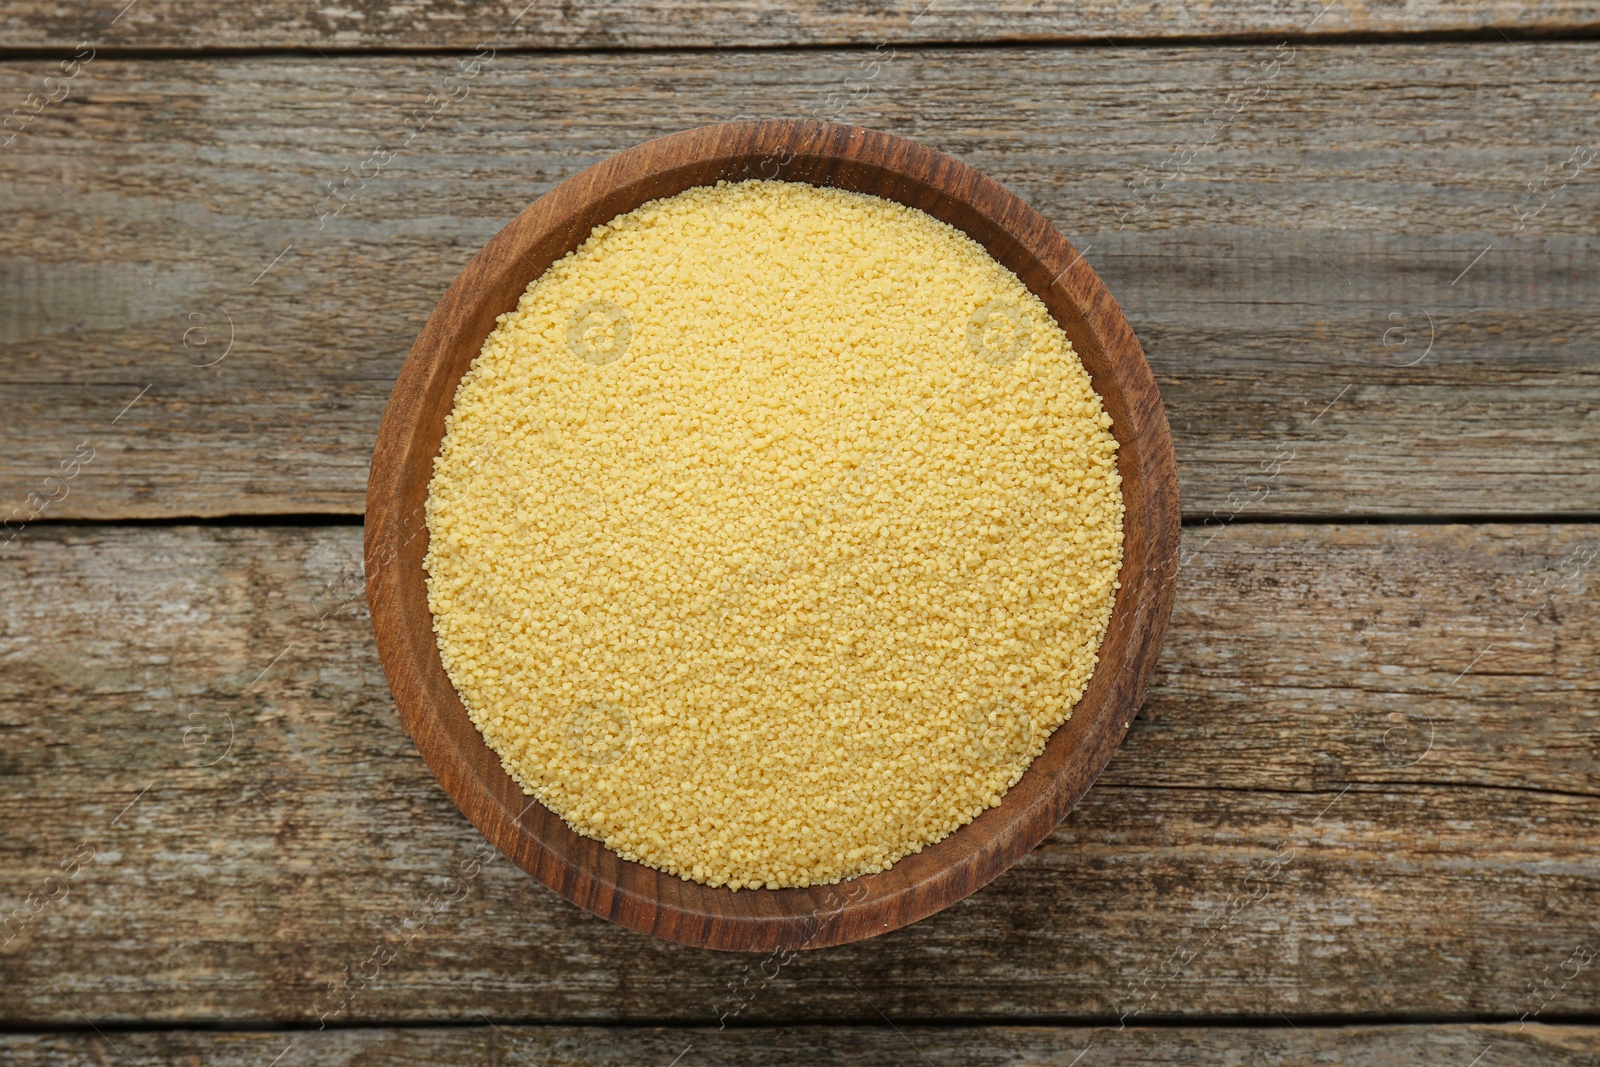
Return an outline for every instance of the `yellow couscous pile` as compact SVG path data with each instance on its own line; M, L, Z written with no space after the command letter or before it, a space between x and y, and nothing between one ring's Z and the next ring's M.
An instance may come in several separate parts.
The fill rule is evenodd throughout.
M429 490L428 590L442 660L470 715L511 776L570 825L626 857L701 883L738 888L805 886L877 871L947 835L1002 799L1082 696L1110 615L1122 553L1123 504L1110 421L1077 355L1042 303L970 238L922 212L876 197L794 183L755 181L699 188L646 204L603 225L531 285L514 311L503 316L460 384Z

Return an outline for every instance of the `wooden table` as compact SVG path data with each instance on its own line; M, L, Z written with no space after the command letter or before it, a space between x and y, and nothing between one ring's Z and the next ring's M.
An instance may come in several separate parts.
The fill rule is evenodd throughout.
M4 235L0 239L0 515L0 917L0 1061L19 1064L602 1063L1099 1063L1596 1064L1600 1052L1600 625L1594 616L1600 509L1600 5L1589 0L1137 5L1091 0L836 4L374 2L64 4L17 0L0 13ZM621 147L692 125L753 115L838 118L912 137L966 160L1020 192L1075 241L1121 301L1159 376L1177 442L1187 523L1178 610L1148 704L1101 781L1046 843L981 893L908 930L787 962L690 950L633 934L579 911L493 854L448 801L399 727L375 654L359 581L366 464L389 386L426 312L482 241L549 186Z

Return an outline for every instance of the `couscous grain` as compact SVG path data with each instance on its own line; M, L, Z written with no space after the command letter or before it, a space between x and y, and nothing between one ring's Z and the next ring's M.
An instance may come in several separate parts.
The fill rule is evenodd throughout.
M1122 552L1123 505L1111 423L1077 355L1042 303L970 238L926 214L887 200L803 184L756 181L697 188L646 204L605 224L537 279L489 337L458 388L427 499L429 600L443 663L473 720L511 777L573 827L629 858L707 885L769 888L824 883L884 869L997 805L1083 694L1110 614Z

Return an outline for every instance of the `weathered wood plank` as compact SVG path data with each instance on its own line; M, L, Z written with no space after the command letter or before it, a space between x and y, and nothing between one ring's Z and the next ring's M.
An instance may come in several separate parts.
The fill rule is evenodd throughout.
M1600 1058L1600 1030L1589 1026L1434 1025L1322 1027L1282 1025L1271 1028L1104 1028L859 1026L710 1029L686 1028L656 1029L494 1026L450 1028L211 1033L188 1031L53 1035L0 1035L0 1052L16 1067L125 1063L130 1067L195 1062L221 1067L262 1067L281 1054L281 1064L366 1065L555 1065L691 1063L703 1067L812 1063L860 1065L922 1063L1000 1067L1206 1064L1343 1065L1347 1067L1414 1067L1423 1064L1515 1063L1524 1067L1579 1067Z
M488 40L500 47L571 48L747 47L976 42L1012 40L1041 41L1263 35L1327 35L1481 31L1494 26L1509 32L1560 33L1600 26L1600 7L1583 0L1507 0L1479 5L1462 0L1324 4L1323 0L1227 0L1211 4L1126 5L1106 0L1003 0L989 5L960 0L875 0L839 6L747 0L652 3L647 0L595 0L581 4L472 3L467 0L428 0L422 3L370 0L333 6L290 0L264 5L197 4L183 0L143 0L120 16L121 2L98 8L27 0L8 5L0 29L9 46L70 48L83 40L129 48L471 49Z
M832 113L951 151L1020 191L1084 248L1128 313L1156 368L1172 420L1189 515L1594 512L1600 499L1600 291L1590 281L1600 269L1592 73L1600 44L1375 48L995 49L902 53L868 76L859 52L501 56L448 90L458 59L417 57L89 63L0 155L0 204L15 222L0 239L0 514L31 515L28 497L86 439L96 456L44 515L105 517L361 511L369 453L391 381L417 329L458 268L502 222L554 183L617 149L686 126L749 115ZM402 121L431 93L465 93L380 167ZM0 64L0 100L42 89L43 63Z
M0 1018L15 1025L129 1021L402 1021L490 1017L520 1021L789 1020L1071 1020L1428 1015L1560 1019L1600 1011L1600 982L1583 954L1600 945L1600 796L1594 671L1600 624L1590 611L1600 532L1594 527L1233 527L1215 536L1192 529L1166 661L1145 711L1100 783L1043 846L975 897L906 930L846 948L808 953L764 979L761 960L685 949L630 933L577 910L500 859L481 860L482 841L442 794L397 724L374 653L355 574L356 528L34 528L0 551L0 826L0 917L17 916L0 953Z

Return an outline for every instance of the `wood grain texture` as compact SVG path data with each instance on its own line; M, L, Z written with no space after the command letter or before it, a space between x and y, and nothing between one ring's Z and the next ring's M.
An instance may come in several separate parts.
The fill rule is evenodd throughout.
M356 528L34 528L0 551L0 825L0 919L26 908L0 952L0 1018L13 1025L127 1021L460 1019L687 1022L795 1020L1068 1020L1442 1016L1561 1019L1600 1011L1600 982L1592 965L1558 988L1540 986L1598 937L1590 922L1600 901L1600 752L1595 749L1600 623L1591 612L1600 534L1594 526L1234 527L1218 534L1189 529L1171 636L1145 710L1099 783L1046 842L983 891L924 922L866 943L806 953L782 967L660 942L591 917L496 858L441 792L400 727L384 686L361 600ZM58 900L25 910L74 856L82 843L95 850Z
M122 1063L137 1067L196 1062L221 1067L262 1067L281 1054L283 1067L452 1064L491 1067L521 1063L552 1067L628 1064L669 1064L688 1049L681 1062L712 1067L742 1067L802 1063L899 1065L914 1062L982 1067L1099 1067L1118 1063L1129 1067L1268 1063L1285 1067L1415 1067L1420 1064L1465 1066L1480 1054L1483 1067L1581 1067L1600 1057L1600 1031L1591 1026L1441 1025L1322 1027L1281 1025L1270 1029L969 1027L810 1027L715 1029L679 1028L661 1029L489 1026L417 1029L369 1029L300 1033L133 1032L104 1035L0 1035L0 1054L17 1067Z
M1120 4L1107 0L1005 0L987 5L964 0L877 0L848 4L765 3L749 0L653 3L642 0L610 0L525 7L525 0L479 3L468 0L425 0L419 3L367 0L333 6L290 0L258 5L199 4L191 0L143 0L118 19L119 3L99 9L36 0L9 4L0 20L0 37L11 47L70 49L84 38L106 46L148 49L290 48L327 50L476 48L486 40L500 47L567 49L704 48L978 42L1004 40L1047 41L1261 35L1330 35L1481 31L1492 26L1508 32L1570 33L1600 26L1600 7L1583 0L1493 0L1480 4L1459 0L1324 4L1321 0L1233 0L1204 4Z
M390 397L373 458L365 520L367 591L380 656L404 724L447 793L492 843L525 870L582 907L627 927L688 945L761 952L825 947L882 935L932 914L982 887L1043 840L1103 770L1141 704L1169 619L1179 546L1178 486L1170 433L1152 373L1125 318L1083 257L1042 216L996 183L958 161L905 139L840 124L771 121L719 124L660 138L609 158L556 187L501 230L459 274L419 334ZM883 196L928 212L978 242L1038 295L1070 340L1113 422L1123 503L1122 562L1113 612L1098 650L1098 665L1072 715L1000 803L934 845L839 887L815 886L746 893L689 882L619 857L527 798L480 735L442 666L423 564L429 537L423 518L435 461L460 381L498 320L513 310L531 282L581 243L594 227L650 201L694 188L763 176Z
M1021 194L1074 241L1128 314L1157 374L1172 424L1189 516L1593 512L1600 497L1600 344L1595 167L1560 185L1575 148L1592 144L1594 44L1299 49L1266 76L1275 48L954 50L899 55L868 81L860 53L500 56L464 82L457 58L280 58L152 62L95 60L0 153L0 204L15 221L0 238L0 516L10 514L86 438L98 454L45 516L117 517L361 511L375 430L403 354L452 278L491 234L553 184L618 149L699 123L755 115L831 114L848 82L866 89L836 117L908 136L959 157ZM408 113L449 92L464 92L379 169ZM0 99L22 100L55 65L0 65ZM1530 180L1558 184L1545 208L1516 230Z

